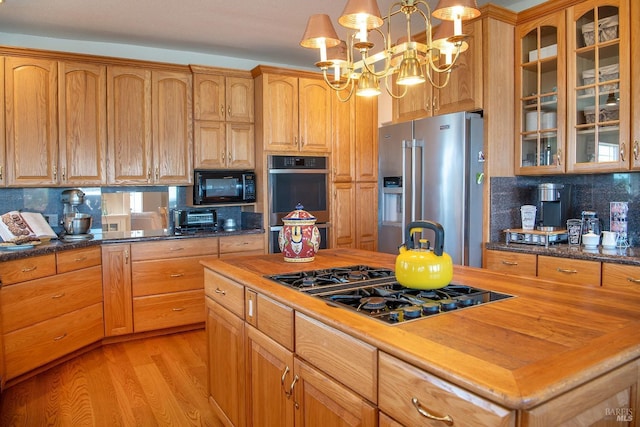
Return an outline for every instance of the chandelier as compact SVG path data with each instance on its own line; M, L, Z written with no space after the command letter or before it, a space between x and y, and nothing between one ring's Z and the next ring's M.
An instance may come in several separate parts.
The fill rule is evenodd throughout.
M382 18L376 0L349 0L337 22L350 31L346 41L340 40L327 14L317 14L310 16L300 46L320 49L320 61L315 64L322 72L326 83L335 91L341 101L347 101L354 92L359 96L376 96L381 93L379 81L384 79L387 92L394 98L401 98L407 94L408 86L420 84L429 81L433 87L442 88L448 84L450 75L461 53L468 49L467 36L462 33L462 21L475 18L481 14L475 0L440 0L433 14L426 0L402 0L391 5L387 15ZM402 13L406 21L406 34L394 41L391 34L391 18ZM417 33L411 32L412 16L418 16L425 29ZM396 85L401 87L400 93L393 93L389 80L397 72ZM371 35L382 39L383 47L375 53ZM442 21L433 35L432 17ZM360 51L360 56L356 61L355 52ZM386 23L386 33L380 29Z

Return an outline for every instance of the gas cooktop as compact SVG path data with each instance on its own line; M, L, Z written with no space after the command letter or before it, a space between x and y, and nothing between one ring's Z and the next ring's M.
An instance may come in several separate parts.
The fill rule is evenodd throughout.
M459 284L452 283L440 289L432 290L420 290L403 287L395 280L394 270L364 265L351 266L327 269L303 271L276 275L269 275L265 277L283 285L291 287L322 299L331 305L348 309L390 324L394 324L423 318L513 297L509 295Z

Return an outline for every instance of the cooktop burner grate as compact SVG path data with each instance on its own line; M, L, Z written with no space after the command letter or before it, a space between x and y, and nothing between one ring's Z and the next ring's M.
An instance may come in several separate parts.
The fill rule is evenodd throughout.
M512 297L512 295L504 294L454 283L440 289L432 290L420 290L403 287L396 280L393 270L363 265L297 272L265 277L282 284L325 300L330 305L354 311L390 324L395 324L479 305Z

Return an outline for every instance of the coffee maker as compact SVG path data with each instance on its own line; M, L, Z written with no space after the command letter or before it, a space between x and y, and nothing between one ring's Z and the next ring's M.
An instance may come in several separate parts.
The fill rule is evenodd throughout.
M545 231L565 230L570 214L571 186L567 184L543 183L538 185L538 229Z

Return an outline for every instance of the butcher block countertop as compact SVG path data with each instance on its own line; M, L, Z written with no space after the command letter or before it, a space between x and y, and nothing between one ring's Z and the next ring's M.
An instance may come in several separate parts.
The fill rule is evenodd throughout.
M312 263L285 263L281 254L231 258L202 262L204 266L380 349L420 368L511 409L530 409L558 395L640 357L640 293L629 294L593 287L561 284L530 278L520 278L475 268L455 266L453 282L510 294L516 297L395 325L390 325L349 310L328 305L322 300L266 279L264 275L362 264L367 265L394 268L395 255L348 249L321 250Z

